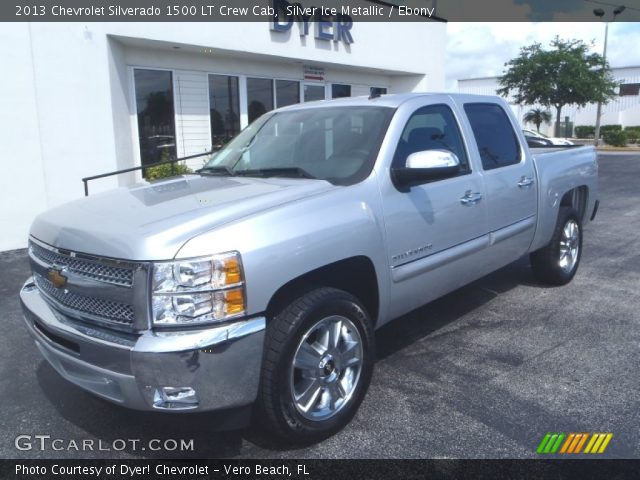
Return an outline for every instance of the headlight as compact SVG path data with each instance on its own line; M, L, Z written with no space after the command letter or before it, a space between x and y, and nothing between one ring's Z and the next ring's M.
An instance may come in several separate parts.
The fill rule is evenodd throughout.
M215 256L155 263L153 269L152 308L153 325L176 326L220 321L245 314L245 292L239 252L232 252Z

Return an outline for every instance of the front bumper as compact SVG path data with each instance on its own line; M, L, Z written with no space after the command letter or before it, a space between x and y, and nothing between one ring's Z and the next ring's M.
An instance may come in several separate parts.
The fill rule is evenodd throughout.
M261 316L205 329L173 331L148 331L137 335L114 332L83 324L65 316L46 302L30 278L19 293L27 328L43 356L65 379L103 398L126 407L140 410L199 411L239 407L252 403L257 396L264 338L265 318ZM164 387L190 389L195 393L189 403L159 401L159 393Z

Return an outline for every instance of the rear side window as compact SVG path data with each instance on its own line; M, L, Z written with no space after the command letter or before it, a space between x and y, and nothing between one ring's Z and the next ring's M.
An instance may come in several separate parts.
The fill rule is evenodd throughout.
M499 105L488 103L467 103L464 107L476 140L484 170L488 170L507 166L519 163L521 159L521 151L518 140L507 115Z

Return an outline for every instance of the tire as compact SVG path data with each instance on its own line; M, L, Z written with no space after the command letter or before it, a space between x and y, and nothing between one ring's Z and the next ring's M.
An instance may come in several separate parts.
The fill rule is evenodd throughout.
M536 278L544 283L552 285L564 285L570 282L575 275L579 265L582 251L582 225L577 211L570 207L560 207L556 226L549 244L541 249L530 254L530 259L533 272Z
M368 388L375 358L373 329L367 313L355 297L341 290L323 287L311 291L294 300L272 319L267 327L259 393L257 405L258 419L270 436L275 435L279 441L296 444L311 444L332 435L348 424L357 410Z

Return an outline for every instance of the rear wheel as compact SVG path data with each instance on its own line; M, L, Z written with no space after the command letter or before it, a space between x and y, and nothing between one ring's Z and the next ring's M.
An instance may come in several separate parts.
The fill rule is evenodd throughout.
M531 254L530 257L533 273L540 281L553 285L563 285L570 282L578 269L582 251L582 225L577 211L570 207L560 207L557 223L550 243L545 247Z
M349 422L355 413L365 394L371 377L374 356L373 335L370 321L365 311L356 298L346 292L331 288L318 288L296 299L269 322L266 335L261 387L259 395L259 417L271 433L275 433L280 439L296 443L317 441L336 432Z

